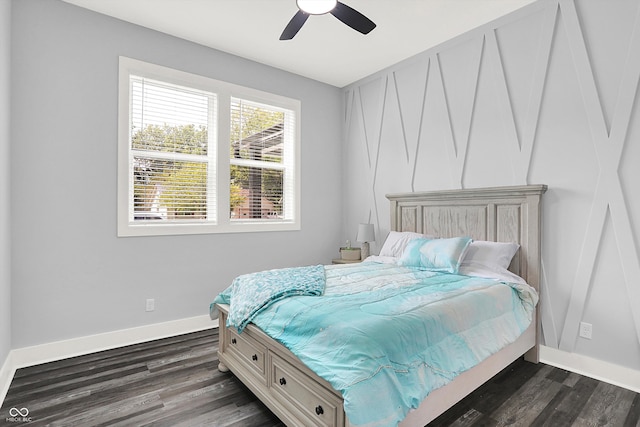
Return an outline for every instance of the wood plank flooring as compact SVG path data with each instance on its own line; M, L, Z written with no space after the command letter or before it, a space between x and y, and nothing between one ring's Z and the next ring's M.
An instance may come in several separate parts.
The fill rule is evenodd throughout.
M230 373L222 374L217 369L218 330L213 329L91 354L21 369L17 371L0 412L0 426L196 426L231 426L235 427L282 426L281 422L245 387ZM453 408L431 423L428 427L451 426L609 426L640 427L640 394L546 365L517 361ZM24 413L23 407L28 409L28 423L23 423L17 409Z

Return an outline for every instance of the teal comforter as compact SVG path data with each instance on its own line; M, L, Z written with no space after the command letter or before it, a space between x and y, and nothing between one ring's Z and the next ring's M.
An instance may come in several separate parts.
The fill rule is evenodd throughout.
M529 326L538 297L534 289L525 284L502 283L495 280L425 271L396 265L365 262L354 265L325 266L326 285L322 296L296 296L275 301L252 317L252 322L289 349L304 363L343 395L345 410L353 426L395 426L432 391L450 382L454 377L470 368L515 340ZM231 286L218 296L214 302L235 304Z

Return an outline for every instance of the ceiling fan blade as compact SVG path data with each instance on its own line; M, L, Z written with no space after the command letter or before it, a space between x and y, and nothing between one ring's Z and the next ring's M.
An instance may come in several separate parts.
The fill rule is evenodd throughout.
M352 8L338 1L336 6L330 13L347 25L363 34L367 34L375 28L376 24L364 15Z
M296 35L310 15L301 10L299 10L292 18L285 28L283 32L280 37L280 40L290 40Z

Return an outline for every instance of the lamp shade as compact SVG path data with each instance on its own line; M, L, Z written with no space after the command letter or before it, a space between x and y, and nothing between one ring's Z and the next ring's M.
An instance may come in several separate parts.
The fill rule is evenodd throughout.
M375 241L375 237L374 228L373 224L359 224L357 236L356 240L359 242L370 242Z

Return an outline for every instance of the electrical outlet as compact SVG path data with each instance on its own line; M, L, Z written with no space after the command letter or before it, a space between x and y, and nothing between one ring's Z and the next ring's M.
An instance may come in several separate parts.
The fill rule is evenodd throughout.
M591 323L581 322L580 325L579 336L588 339L592 339L592 331L593 327Z
M146 299L146 311L149 312L154 311L155 309L155 300L152 298L148 299Z

